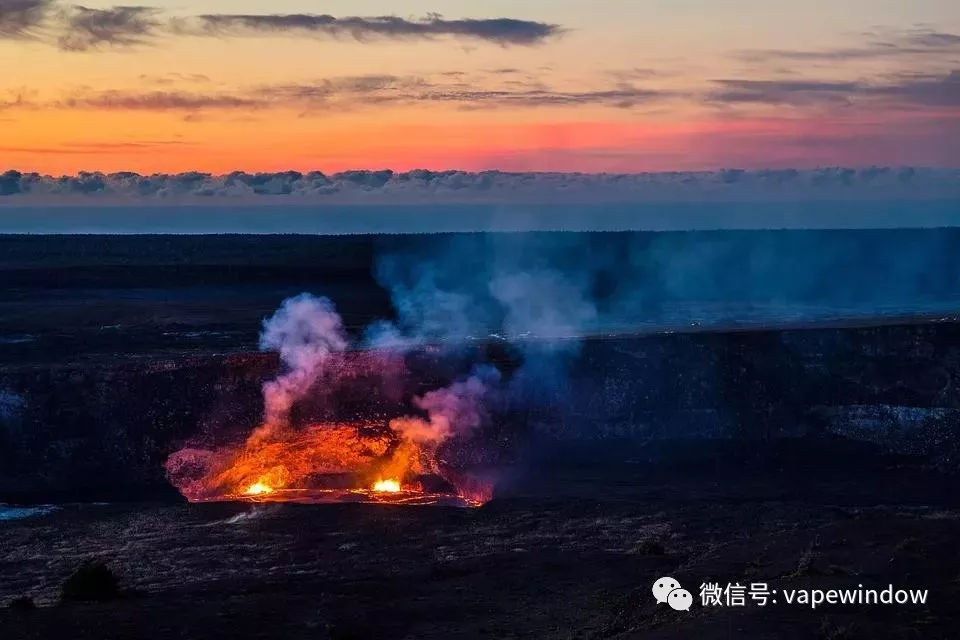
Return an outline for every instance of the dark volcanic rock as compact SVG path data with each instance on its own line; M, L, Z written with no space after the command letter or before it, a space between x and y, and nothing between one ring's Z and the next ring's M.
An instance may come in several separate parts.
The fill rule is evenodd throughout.
M36 605L33 599L28 596L22 596L12 600L8 606L11 609L19 611L31 611L35 609Z
M120 595L119 583L113 572L103 562L88 561L83 564L64 582L61 593L61 600L67 602L86 602L107 601L115 599Z
M898 454L951 471L957 468L960 407L960 324L946 322L876 326L716 332L588 338L565 380L518 406L501 407L495 440L511 450L492 454L501 461L513 459L523 447L536 451L550 443L578 443L575 455L607 447L625 457L636 453L622 443L647 447L659 441L739 441L753 450L775 452L777 440L803 438L844 456L852 453L835 436L872 446L857 453ZM278 372L275 355L254 353L137 360L54 366L10 366L0 369L0 501L111 498L175 497L163 475L164 458L189 438L202 432L211 443L239 438L257 424L262 413L260 384ZM376 381L360 376L322 407L323 416L380 423L406 410L396 393L378 389ZM457 365L423 353L408 361L407 397L445 383L458 372ZM488 359L510 374L516 354L478 344L466 361ZM467 463L497 462L468 451ZM811 445L809 455L823 460L824 452Z
M0 549L0 638L292 638L358 637L374 639L575 638L729 639L732 628L745 638L817 638L826 618L832 629L854 625L863 638L911 638L921 628L927 638L955 638L960 625L957 538L960 533L960 511L925 500L920 504L900 503L880 473L839 482L811 477L812 495L791 479L760 473L748 484L718 475L707 481L679 474L653 476L635 468L605 466L549 476L549 492L497 500L477 510L356 504L251 506L247 504L75 505L41 518L0 523L5 543ZM772 589L896 588L930 589L925 605L809 606L786 605L702 606L698 589L704 583L765 583ZM59 580L80 558L110 557L110 565L140 597L76 606L56 606ZM696 597L692 613L684 616L655 603L649 585L660 576L673 576ZM40 605L28 616L3 606L26 592ZM663 553L646 553L643 540L663 540ZM910 484L909 476L892 474L897 486Z
M208 424L225 435L254 426L259 412L260 381L274 373L277 362L273 356L256 354L249 356L194 358L189 357L173 360L58 367L26 367L0 372L0 386L21 399L16 411L0 425L0 496L7 500L120 499L134 497L172 498L177 495L165 481L162 461L182 441Z

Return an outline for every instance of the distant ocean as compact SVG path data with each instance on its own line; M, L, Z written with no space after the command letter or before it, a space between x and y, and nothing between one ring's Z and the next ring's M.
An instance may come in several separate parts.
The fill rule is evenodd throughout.
M922 228L960 226L960 199L941 200L875 201L844 201L680 203L530 205L526 204L394 205L199 205L0 206L0 233L58 234L73 233L106 234L212 234L223 233L264 234L285 233L334 235L351 234L391 234L484 231L568 231L762 229Z

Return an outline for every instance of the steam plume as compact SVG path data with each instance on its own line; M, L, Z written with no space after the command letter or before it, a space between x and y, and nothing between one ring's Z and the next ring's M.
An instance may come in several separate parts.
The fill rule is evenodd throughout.
M418 444L439 444L457 435L469 435L486 421L488 416L483 402L500 380L499 371L493 367L481 365L476 367L470 376L447 387L430 391L415 400L416 406L428 414L428 418L408 417L398 418L391 421L390 427L405 439Z
M287 421L290 409L295 401L302 398L311 388L331 372L326 368L334 354L344 351L348 344L341 318L336 312L333 304L329 299L305 293L286 300L274 315L264 322L260 343L261 349L278 351L282 362L287 368L286 372L264 385L265 425L269 428L284 425Z

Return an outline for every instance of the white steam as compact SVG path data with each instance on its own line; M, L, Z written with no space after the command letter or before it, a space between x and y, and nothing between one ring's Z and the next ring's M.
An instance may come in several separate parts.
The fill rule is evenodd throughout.
M329 299L304 293L285 300L280 309L270 318L264 321L260 342L260 349L278 351L281 359L287 370L277 378L264 384L265 423L268 427L285 425L289 416L289 412L294 403L305 396L313 386L329 373L328 366L333 356L346 350L348 343L341 318Z
M528 272L508 272L497 275L489 284L489 292L504 307L505 315L502 327L508 336L534 332L543 338L563 338L578 337L584 329L593 325L597 319L597 311L594 303L586 291L586 285L555 270L539 270Z
M263 385L265 412L264 428L268 430L286 425L293 404L307 396L314 387L338 374L334 361L349 345L342 320L329 299L304 293L284 301L278 312L264 322L260 343L261 349L277 351L286 369L284 373ZM467 436L486 422L488 416L483 404L500 381L500 372L492 366L477 365L469 376L456 381L447 387L430 391L414 399L414 405L428 417L410 416L393 419L389 426L403 439L421 445L437 445L455 436ZM419 341L408 337L402 340L406 347L413 347Z

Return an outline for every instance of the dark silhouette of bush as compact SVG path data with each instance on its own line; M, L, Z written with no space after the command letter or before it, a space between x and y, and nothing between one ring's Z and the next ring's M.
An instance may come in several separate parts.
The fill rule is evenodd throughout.
M63 584L61 595L63 601L85 602L106 601L117 598L120 594L119 583L113 572L103 562L89 561L81 565Z

